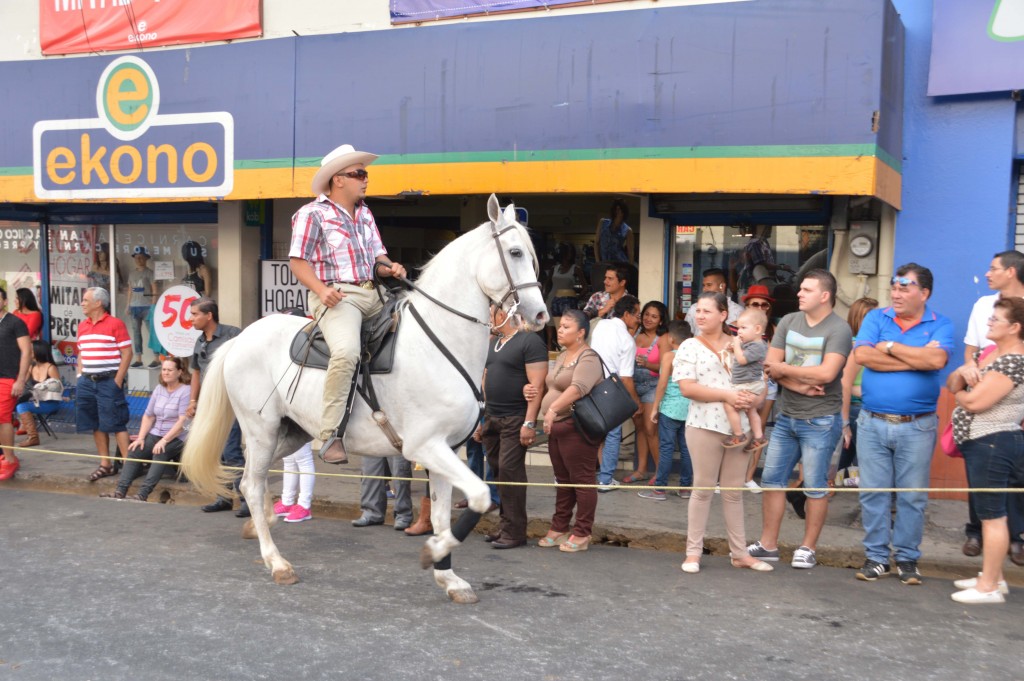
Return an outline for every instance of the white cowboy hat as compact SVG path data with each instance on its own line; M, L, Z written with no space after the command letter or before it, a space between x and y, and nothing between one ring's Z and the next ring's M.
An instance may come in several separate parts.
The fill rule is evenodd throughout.
M311 185L314 194L328 193L330 179L340 171L349 166L360 163L368 166L377 159L378 155L366 152L356 151L350 144L345 144L336 148L326 155L321 162L321 166L314 176Z

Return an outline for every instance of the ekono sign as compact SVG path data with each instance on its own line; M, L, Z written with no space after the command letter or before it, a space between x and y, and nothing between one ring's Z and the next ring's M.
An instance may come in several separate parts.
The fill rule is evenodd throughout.
M229 111L160 115L160 88L155 74L149 64L137 57L126 56L113 60L100 75L96 91L97 118L38 121L33 127L33 170L35 194L42 199L141 198L169 198L225 196L232 191L234 174L234 120Z

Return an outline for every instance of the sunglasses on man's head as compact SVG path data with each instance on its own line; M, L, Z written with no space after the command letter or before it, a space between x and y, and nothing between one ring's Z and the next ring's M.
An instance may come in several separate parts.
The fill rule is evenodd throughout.
M771 307L770 303L764 302L751 302L746 306L750 307L768 309Z
M341 172L337 174L353 179L360 180L364 180L368 179L369 173L364 169L360 169L352 171L346 172Z
M894 276L891 280L891 285L894 286L898 285L903 286L921 286L918 282L914 280L904 276Z

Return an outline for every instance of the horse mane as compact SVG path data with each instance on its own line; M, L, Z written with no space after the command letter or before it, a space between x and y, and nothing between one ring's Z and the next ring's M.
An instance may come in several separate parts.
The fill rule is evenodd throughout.
M459 251L477 252L481 249L489 245L492 240L490 228L491 222L488 220L469 231L457 237L449 246L459 243L460 247ZM522 233L523 238L532 257L535 272L539 272L539 261L530 236L530 230L517 221L516 226ZM429 261L420 268L420 277L426 277L436 266L441 250L432 256Z

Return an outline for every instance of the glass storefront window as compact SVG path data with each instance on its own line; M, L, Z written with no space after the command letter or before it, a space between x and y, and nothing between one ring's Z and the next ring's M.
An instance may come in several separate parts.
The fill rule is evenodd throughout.
M40 286L39 231L38 224L20 222L0 221L0 284L8 293L8 311L14 308L15 292L20 288L26 288L32 291L38 302L41 295Z
M827 267L827 231L824 225L803 226L781 225L730 225L708 226L674 225L672 313L681 320L701 292L703 274L710 269L720 269L725 276L730 296L738 302L752 285L765 285L776 300L772 312L774 318L796 310L796 293L800 272L819 267Z
M155 308L161 293L172 286L183 285L195 290L197 294L217 298L217 225L116 225L114 241L114 259L118 269L124 274L123 287L119 292L115 313L126 325L133 340L133 365L154 368L159 365L159 356L169 354L157 337L155 325L159 312Z

